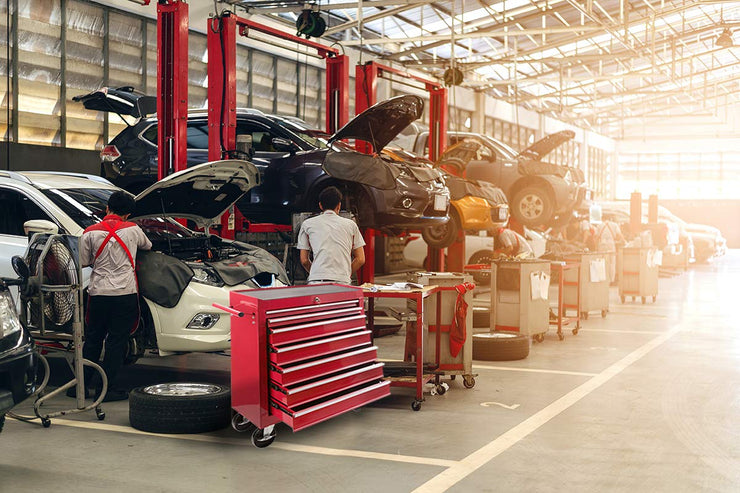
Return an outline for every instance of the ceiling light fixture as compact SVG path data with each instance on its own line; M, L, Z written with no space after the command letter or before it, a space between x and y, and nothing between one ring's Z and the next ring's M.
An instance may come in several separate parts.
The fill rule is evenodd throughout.
M732 32L729 28L725 28L722 32L718 37L715 42L716 46L724 48L733 47L734 43L732 37Z

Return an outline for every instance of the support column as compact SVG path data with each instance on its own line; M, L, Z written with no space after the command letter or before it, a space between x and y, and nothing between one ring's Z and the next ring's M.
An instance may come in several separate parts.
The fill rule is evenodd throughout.
M360 114L361 112L374 105L377 101L377 92L378 66L373 62L367 62L365 65L356 65L355 96L355 116ZM355 146L358 151L368 154L373 152L372 145L364 141L356 140Z
M430 120L429 157L431 161L436 161L440 156L446 147L447 142L446 135L448 110L447 103L447 89L443 87L426 85L430 95Z
M328 134L332 135L348 122L349 118L349 57L345 55L339 55L326 58L326 130Z
M157 100L158 130L158 179L162 179L170 174L187 168L187 121L188 99L188 4L177 0L165 0L157 4L158 26L157 34L158 38Z

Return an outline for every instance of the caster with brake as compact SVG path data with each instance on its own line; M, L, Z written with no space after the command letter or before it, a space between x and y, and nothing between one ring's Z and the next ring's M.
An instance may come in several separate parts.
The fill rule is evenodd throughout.
M270 427L263 429L256 428L252 434L251 439L253 445L258 448L264 448L270 445L274 441L276 434L273 430L271 425ZM264 432L269 429L269 434Z
M465 375L463 378L463 384L465 388L470 389L474 387L476 382L475 383L475 379L473 375Z
M573 335L577 335L579 331L579 328L574 328L572 331Z
M41 422L44 428L49 428L51 425L51 420L47 418L41 418Z
M411 407L413 411L419 411L421 408L421 401L419 400L415 400L411 402Z
M448 387L444 384L440 384L436 386L436 391L438 395L444 395L446 392Z
M241 433L248 431L252 427L252 423L248 420L238 413L234 413L231 419L231 425L234 430Z
M609 310L603 309L605 310L601 310L601 314L602 318L606 318L608 311Z
M95 410L96 416L98 420L102 421L105 419L106 415L105 413L100 407L96 407Z

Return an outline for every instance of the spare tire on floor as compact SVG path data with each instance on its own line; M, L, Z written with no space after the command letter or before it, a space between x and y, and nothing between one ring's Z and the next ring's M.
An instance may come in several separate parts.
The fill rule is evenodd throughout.
M212 431L229 426L231 418L231 397L229 387L215 384L181 382L183 383L166 383L137 388L129 393L129 420L132 427L146 432L175 434L186 433L191 434Z
M487 333L473 334L473 360L498 361L507 361L524 359L528 356L530 347L530 338L516 332L498 331Z

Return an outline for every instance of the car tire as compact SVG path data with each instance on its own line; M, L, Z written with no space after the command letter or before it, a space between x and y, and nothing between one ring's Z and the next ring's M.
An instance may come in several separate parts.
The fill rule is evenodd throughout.
M528 227L535 227L549 224L553 217L553 207L552 200L547 191L540 187L532 186L527 186L515 193L511 205L512 208L511 213L518 222Z
M498 331L487 333L473 334L473 360L496 361L509 361L525 359L528 356L530 348L530 342L529 338L516 332Z
M182 382L160 384L137 388L129 393L129 421L132 427L146 432L174 434L191 434L217 430L229 426L231 421L231 395L229 387L215 384Z
M494 251L486 250L482 250L474 253L468 261L468 264L492 264L497 257L496 253ZM485 287L490 286L491 279L491 275L490 271L483 271L477 270L472 273L474 281L478 286Z
M433 226L422 229L422 236L427 245L433 248L446 248L450 246L457 240L458 234L461 228L460 224L460 220L458 215L453 208L450 208L449 221L445 224L437 226Z
M0 432L2 432L5 422L5 414L0 414Z

